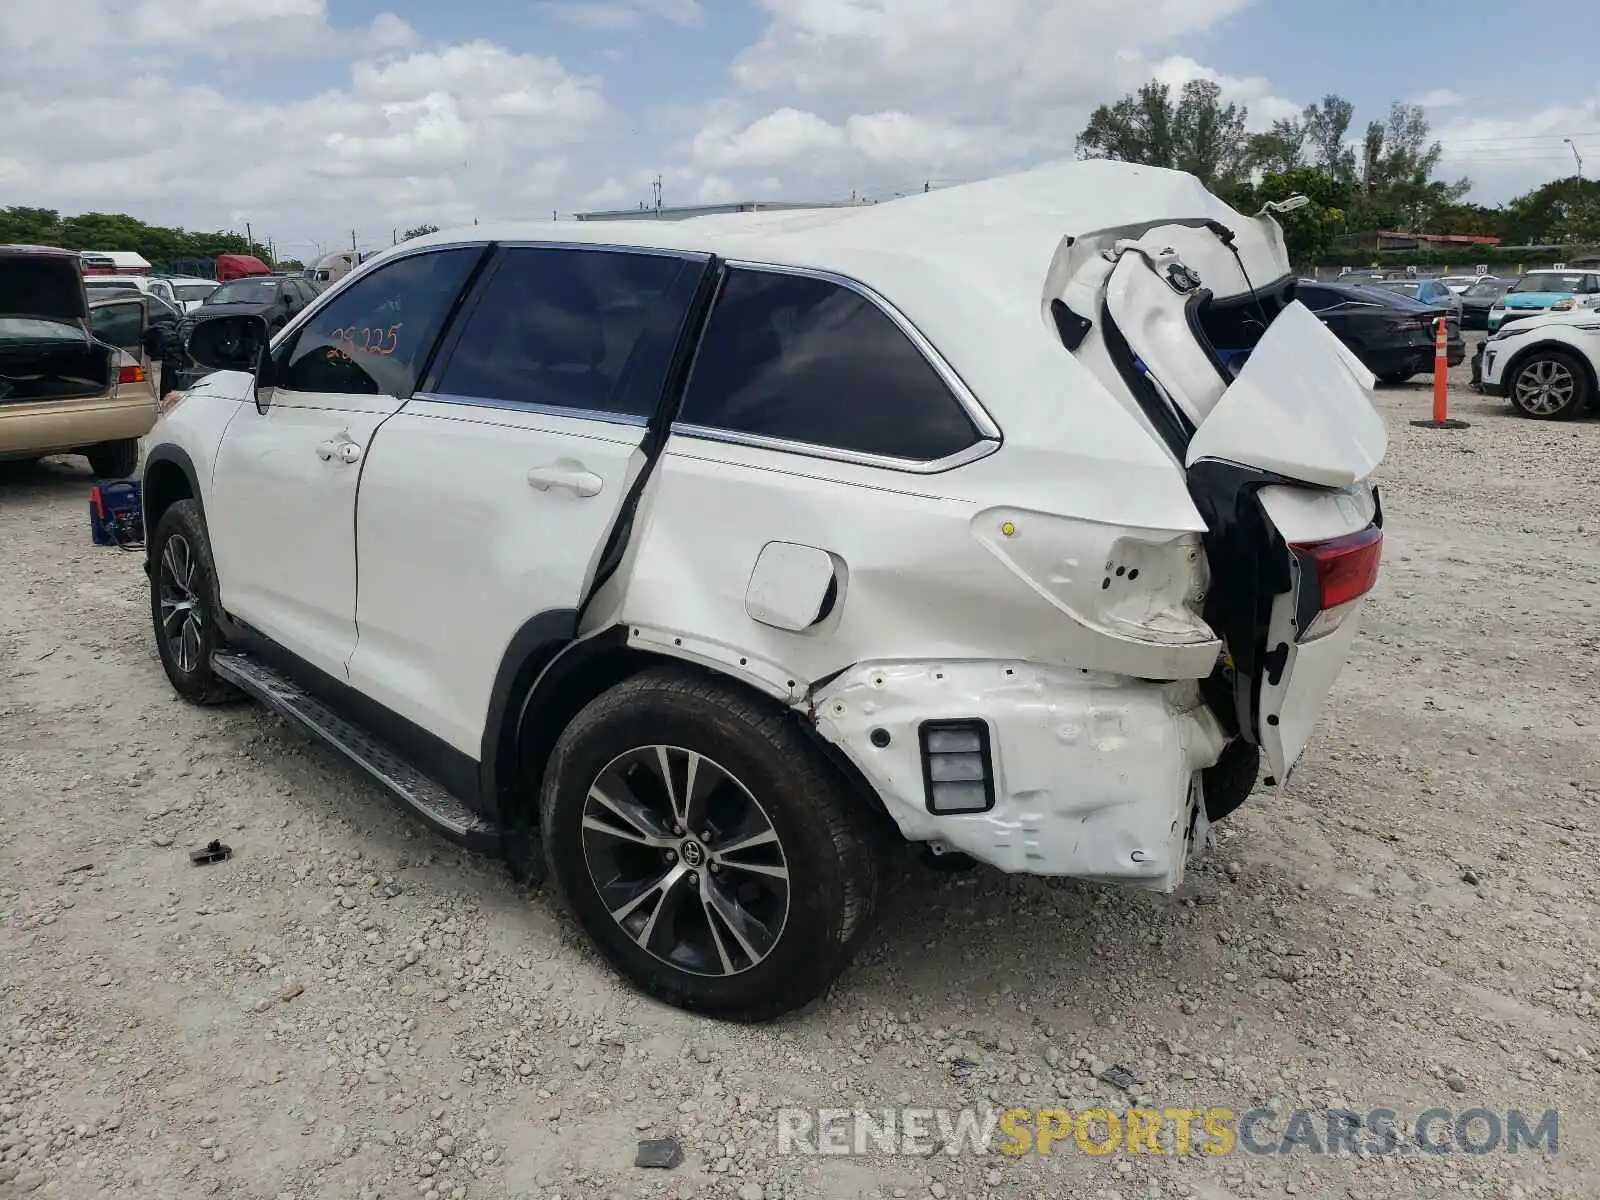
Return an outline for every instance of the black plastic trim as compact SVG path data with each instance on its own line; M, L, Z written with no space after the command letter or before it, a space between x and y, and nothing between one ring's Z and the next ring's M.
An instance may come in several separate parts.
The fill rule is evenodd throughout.
M1231 384L1232 376L1211 343L1200 322L1200 308L1203 303L1211 302L1214 295L1210 289L1201 287L1189 295L1184 307L1185 319L1192 336L1214 369L1225 384Z
M975 718L925 720L918 725L918 739L924 788L925 807L930 814L941 817L962 816L991 811L996 804L994 767L989 726L984 718ZM939 811L934 808L929 745L929 734L944 729L957 729L968 732L976 730L979 736L980 750L984 763L985 806L980 809L963 809L951 811Z
M1093 322L1072 310L1065 302L1058 298L1052 300L1050 306L1051 315L1062 343L1069 352L1076 352L1080 347L1093 327Z
M538 676L576 637L578 614L573 608L543 611L525 622L509 641L494 682L485 720L480 758L476 766L475 794L482 797L484 816L501 823L517 786L517 745L522 716ZM514 706L518 711L517 723L512 726L507 717Z
M140 482L141 513L143 514L148 537L153 534L165 505L158 506L153 500L159 501L160 497L154 497L150 494L151 468L169 463L180 469L187 479L192 497L203 503L197 472L189 454L180 447L169 443L162 443L149 451L146 457ZM145 560L145 569L148 576L152 566L147 548Z
M646 460L624 499L605 542L590 588L579 605L580 622L599 588L611 578L623 560L642 493L652 477L679 410L700 339L727 272L725 263L714 255L705 259L687 305L658 398L640 445ZM683 281L682 275L673 288L674 294Z
M1304 489L1306 484L1255 468L1204 459L1186 473L1190 495L1208 528L1202 539L1212 577L1202 616L1223 640L1232 659L1232 714L1223 714L1249 743L1260 744L1256 718L1262 674L1270 668L1266 641L1274 600L1294 587L1288 547L1260 504L1259 491L1266 486L1281 485Z
M1102 315L1102 335L1108 354L1139 406L1170 450L1182 462L1196 428L1158 392L1148 378L1137 367L1134 353L1122 334L1110 312L1109 305L1104 305Z

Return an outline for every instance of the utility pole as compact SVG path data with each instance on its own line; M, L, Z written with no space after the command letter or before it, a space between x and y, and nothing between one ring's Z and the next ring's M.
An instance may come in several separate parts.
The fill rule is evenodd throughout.
M246 225L247 233L247 251L253 255L255 247L251 224L247 221Z
M352 236L352 252L358 253L358 247L356 231L353 228L351 232Z
M1581 181L1583 178L1583 160L1573 139L1569 137L1563 139L1564 143L1568 145L1572 150L1576 162L1577 170L1577 176Z
M663 184L662 177L658 174L653 184L654 204L656 214L659 216L662 209L662 204Z

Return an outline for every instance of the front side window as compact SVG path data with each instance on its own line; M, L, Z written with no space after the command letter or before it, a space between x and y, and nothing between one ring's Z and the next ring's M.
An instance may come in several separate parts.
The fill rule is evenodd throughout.
M482 251L481 247L462 247L408 255L386 264L352 285L313 316L275 356L273 385L293 391L338 394L409 396L445 320Z
M890 316L864 295L831 280L756 269L732 269L705 329L679 419L689 425L913 462L928 462L951 456L975 444L980 433L937 370Z
M653 411L690 298L678 284L688 265L682 258L666 255L589 249L524 247L507 249L475 301L461 334L429 390L448 397L642 416Z

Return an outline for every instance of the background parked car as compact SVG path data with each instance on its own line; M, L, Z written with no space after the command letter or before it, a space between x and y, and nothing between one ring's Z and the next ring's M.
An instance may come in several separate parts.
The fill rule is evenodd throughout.
M1519 278L1488 314L1487 328L1492 332L1500 328L1503 323L1524 319L1547 310L1565 311L1580 307L1600 307L1600 273L1589 271L1564 271L1546 270L1531 272Z
M218 286L192 314L196 322L219 316L257 315L266 321L269 331L275 333L317 295L316 291L302 278L290 276L258 276L233 280Z
M1417 374L1432 369L1435 354L1436 322L1442 316L1448 320L1449 364L1456 365L1465 359L1465 347L1460 322L1449 307L1426 304L1385 285L1300 282L1295 294L1383 383L1400 384Z
M1511 322L1486 339L1474 364L1474 376L1487 394L1507 397L1518 414L1541 420L1569 420L1600 399L1600 313L1583 310L1543 313L1534 318Z
M1387 279L1373 285L1406 296L1431 306L1446 309L1460 319L1462 307L1459 296L1443 280L1405 278L1401 279Z
M1460 294L1461 310L1461 324L1464 329L1487 329L1489 312L1494 305L1517 281L1513 278L1500 278L1487 276L1478 280Z
M104 293L92 300L83 284L81 265L76 253L28 247L0 247L0 440L0 459L32 459L59 453L84 453L97 475L122 477L132 474L138 463L140 438L154 426L158 408L147 370L147 298L137 291Z

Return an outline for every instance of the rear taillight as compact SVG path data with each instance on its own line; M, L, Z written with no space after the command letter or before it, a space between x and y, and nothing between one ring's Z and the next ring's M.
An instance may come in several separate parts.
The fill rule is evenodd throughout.
M1329 633L1341 623L1349 605L1371 591L1377 580L1381 563L1383 534L1379 526L1371 525L1357 533L1319 542L1298 544L1292 547L1302 569L1299 612L1302 641Z
M142 366L136 365L125 365L120 368L118 379L118 385L140 383L146 381L146 375Z

